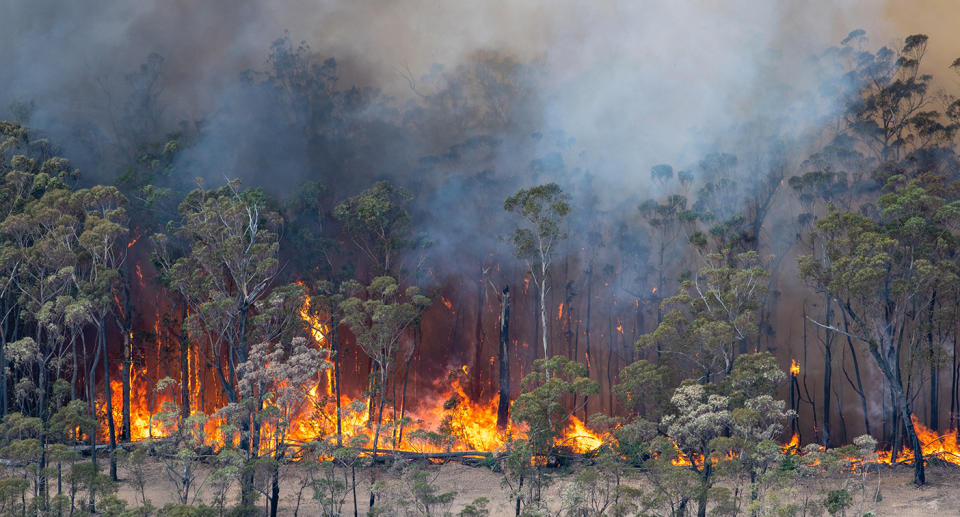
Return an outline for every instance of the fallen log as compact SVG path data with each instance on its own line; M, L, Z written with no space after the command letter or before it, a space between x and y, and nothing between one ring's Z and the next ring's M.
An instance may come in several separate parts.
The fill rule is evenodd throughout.
M494 458L494 454L489 452L479 451L462 451L440 452L420 452L377 448L377 455L392 456L400 457L406 459L463 459L484 460ZM358 452L372 454L373 448L359 448Z

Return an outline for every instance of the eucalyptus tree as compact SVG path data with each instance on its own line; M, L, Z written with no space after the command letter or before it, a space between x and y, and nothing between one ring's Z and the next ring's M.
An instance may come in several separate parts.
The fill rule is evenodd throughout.
M388 380L392 372L397 353L403 337L430 303L430 299L420 294L418 288L412 286L403 291L393 277L381 276L373 279L370 284L365 286L355 281L346 282L345 287L350 296L339 304L343 315L340 323L348 326L355 336L357 344L370 358L374 367L371 373L371 415L376 403L375 429L372 447L372 461L376 463L379 439L381 435ZM375 503L375 491L370 491L370 507Z
M406 207L413 198L408 191L387 181L379 181L373 187L344 201L335 207L334 215L344 226L351 240L371 264L376 274L394 274L398 251L409 243L411 218Z
M75 276L77 297L83 302L75 306L88 312L88 320L96 327L96 341L93 365L87 375L91 390L91 397L96 365L100 360L103 364L103 378L110 450L110 476L117 480L115 451L117 438L115 422L113 418L112 391L106 332L111 320L110 316L122 309L118 304L121 281L120 268L124 265L127 255L128 220L124 206L128 200L114 187L102 185L76 191L74 195L83 215L83 231L77 237L77 243L84 256L82 267L78 268Z
M14 122L0 121L0 223L13 214L22 213L27 204L37 199L50 189L66 188L68 183L80 174L70 166L70 162L57 156L57 149L47 140L26 127ZM25 256L19 252L19 244L0 232L0 390L0 416L8 413L8 367L5 347L8 341L21 337L21 308L18 303L18 289L16 283Z
M208 344L202 356L215 370L225 394L230 402L237 403L239 399L236 389L236 368L247 359L247 337L250 312L256 302L266 295L279 270L278 249L280 216L268 208L266 200L258 190L242 190L236 180L219 189L209 190L199 188L190 193L179 208L181 219L168 234L154 235L159 265L168 284L183 296L190 309L190 315L185 323ZM174 249L173 237L179 237L182 249Z
M155 234L156 256L165 281L182 296L190 312L184 323L198 342L200 357L214 370L230 405L241 403L238 388L240 367L248 360L251 314L257 301L267 295L280 267L278 258L280 215L269 208L266 198L257 190L242 190L236 180L218 189L210 190L199 188L190 193L179 207L180 221L165 234ZM249 417L241 422L241 446L255 457L257 437L256 424ZM252 503L253 475L251 470L242 479L242 506L249 507Z
M252 422L250 458L260 465L265 465L272 475L269 494L270 512L275 517L279 504L279 482L281 465L289 461L290 436L294 431L294 419L301 411L314 409L304 405L309 390L316 385L318 373L329 367L320 350L309 345L305 337L306 330L300 318L300 309L304 303L303 288L295 283L275 288L265 299L258 301L256 314L251 318L251 336L257 343L250 348L247 361L238 365L238 388L241 404L231 408L244 422Z
M667 344L664 353L682 360L679 366L692 365L697 379L703 383L708 383L729 373L733 368L737 355L743 353L747 343L754 342L759 331L760 311L769 275L758 252L734 253L728 249L718 253L704 255L704 265L695 273L693 278L683 281L677 294L662 303L668 310L656 330L640 337L636 346L643 348L653 347L660 343Z
M548 287L548 277L558 242L568 236L560 228L564 217L570 213L569 197L557 183L549 183L521 190L506 199L503 209L520 217L520 224L511 231L508 240L514 247L515 256L525 262L539 296L540 324L544 359L549 358L546 298Z
M38 198L27 202L22 212L9 215L0 225L8 247L8 259L12 255L20 264L12 278L20 311L19 317L30 326L33 335L8 344L6 348L15 350L24 379L34 378L36 382L31 392L23 395L37 399L36 414L42 422L40 437L41 444L39 494L42 506L46 504L47 496L46 475L47 424L50 416L51 373L63 371L70 354L66 341L69 309L75 299L75 277L80 257L78 239L82 226L82 210L73 192L57 184ZM50 182L54 186L56 177L45 173L34 176L35 180Z
M850 324L842 329L827 323L817 322L864 344L887 383L899 423L906 431L908 443L914 454L914 482L919 485L925 484L923 452L912 418L914 413L910 379L920 364L919 346L923 333L918 331L923 325L920 308L928 304L937 285L956 277L953 265L937 253L937 248L949 241L946 232L918 213L923 205L940 213L944 201L915 184L896 189L881 200L882 211L873 218L856 213L835 211L819 221L815 235L823 249L819 257L805 256L800 259L801 274L817 288L830 293Z
M905 38L903 46L898 50L882 47L874 53L861 51L856 53L855 65L848 75L853 83L862 86L853 102L848 107L846 121L851 133L867 146L881 162L900 160L913 150L935 143L942 143L955 132L958 125L941 123L939 114L932 107L933 101L930 90L933 76L920 71L927 50L928 36L921 34L914 34ZM848 42L857 40L848 38Z

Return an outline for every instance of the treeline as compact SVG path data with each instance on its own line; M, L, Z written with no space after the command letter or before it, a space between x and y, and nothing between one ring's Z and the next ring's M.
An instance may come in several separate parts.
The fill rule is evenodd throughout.
M476 301L475 365L483 363L483 310L506 315L511 293L528 279L530 307L494 340L498 367L535 357L540 361L499 376L500 425L524 424L528 432L489 460L503 470L518 513L542 509L541 492L571 414L580 413L610 437L587 484L604 482L607 501L594 511L698 510L800 512L805 506L773 495L806 469L778 445L785 422L797 429L797 411L811 411L827 469L848 460L828 448L841 442L831 424L852 414L835 408L850 391L859 399L864 428L897 455L903 445L913 450L916 484L926 483L917 421L937 430L957 427L960 364L956 356L958 162L955 147L960 101L931 91L933 77L921 72L928 38L910 35L900 49L865 50L858 30L821 58L837 67L828 85L843 107L818 132L818 148L770 136L759 154L710 153L690 168L655 165L648 184L661 196L610 207L575 141L537 126L536 69L499 55L478 55L472 67L432 73L430 93L412 80L418 99L400 107L373 89L339 88L336 65L282 39L275 44L265 72L248 74L236 102L252 106L248 124L231 128L232 142L210 142L211 129L238 122L230 110L162 137L158 84L164 60L155 56L130 76L131 96L115 123L126 140L102 157L101 167L121 170L114 185L88 185L52 143L15 121L0 124L3 214L0 222L3 454L9 465L3 508L68 514L78 507L125 512L112 495L119 462L140 473L145 457L120 452L131 435L131 370L137 358L135 317L150 301L131 298L131 284L141 272L131 254L147 248L158 284L177 316L180 375L160 380L154 390L174 394L156 416L165 438L150 445L185 505L197 502L199 487L217 487L208 502L225 509L231 486L239 487L238 512L252 512L261 499L273 515L279 510L281 474L294 459L314 461L304 483L332 516L356 490L356 467L381 462L380 447L403 444L408 377L434 321L428 314L450 277L477 275L480 295L491 286L498 307ZM612 328L597 342L595 297L613 290L633 301L635 345L615 354ZM772 396L787 378L774 354L782 346L824 367L819 392L794 379L790 407ZM336 395L315 410L316 440L304 442L290 435L308 392L326 368L334 371ZM777 313L778 295L794 280L809 285L808 300L791 317L800 318L804 336L798 344L777 330L792 324ZM186 358L193 352L213 380L224 407L194 403ZM347 345L363 353L364 365L352 365L368 400L362 408L340 405ZM212 188L192 181L190 172L219 170L251 181L277 171L277 184L248 188L233 180ZM643 466L653 491L644 496L620 481L627 464ZM345 413L365 411L374 433L369 444L343 425ZM399 499L372 482L368 506L392 509ZM457 431L447 423L425 438L449 446ZM414 479L416 505L442 497ZM874 444L863 438L846 456L871 455ZM114 408L113 375L120 375L121 408ZM320 349L309 340L313 331L323 333L329 347ZM300 313L309 295L312 327ZM715 486L720 477L735 484L729 493ZM141 487L141 512L152 512ZM940 419L949 389L948 422ZM530 346L519 355L517 336ZM879 377L882 393L868 387Z

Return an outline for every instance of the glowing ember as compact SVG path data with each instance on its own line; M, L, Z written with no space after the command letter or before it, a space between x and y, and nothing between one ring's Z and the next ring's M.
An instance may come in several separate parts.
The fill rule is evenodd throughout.
M792 376L797 376L800 372L800 368L799 363L795 360L791 360L790 372Z

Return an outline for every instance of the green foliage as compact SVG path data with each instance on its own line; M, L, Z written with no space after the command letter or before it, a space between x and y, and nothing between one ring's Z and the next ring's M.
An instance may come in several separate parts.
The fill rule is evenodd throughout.
M533 371L522 380L522 393L513 403L511 409L512 420L527 425L527 436L534 455L544 460L569 422L569 418L572 413L565 405L566 398L572 395L579 396L594 394L599 392L599 383L586 377L586 368L581 364L561 356L556 356L547 360L536 360L533 365Z
M825 507L830 515L845 514L846 509L850 507L853 501L852 496L847 490L843 489L832 490L827 493L827 496L823 503Z
M376 267L379 273L390 274L394 263L395 253L408 244L410 237L410 216L405 206L414 198L408 191L387 181L379 181L371 188L337 205L334 210L334 216L342 223L357 246Z
M382 426L383 414L386 397L387 381L393 369L396 352L407 329L419 319L420 315L431 302L429 298L419 294L419 289L412 286L402 292L395 278L387 276L381 276L373 279L367 287L353 281L345 284L345 288L351 295L339 304L343 317L340 323L348 326L356 337L358 346L372 359L376 368L371 374L376 382L374 388L378 406L373 447L377 448Z
M612 388L623 406L631 415L642 415L655 420L663 410L665 402L668 398L673 373L668 366L651 362L646 360L639 360L624 367L617 377L620 381Z
M563 192L560 186L555 183L549 183L526 189L521 189L505 201L504 209L521 217L525 224L514 229L509 239L514 246L516 256L533 264L544 264L550 256L556 242L567 237L560 229L560 221L570 213L569 196Z
M698 369L704 383L731 371L737 356L746 352L751 343L756 343L759 335L760 312L766 292L769 275L758 252L734 253L727 249L722 252L704 256L705 262L693 280L684 281L678 294L663 301L662 306L667 310L662 321L653 332L640 337L636 344L639 350L666 345L672 353L691 363Z
M486 517L490 515L490 510L486 508L489 503L489 499L485 497L480 497L475 499L458 513L458 517Z

